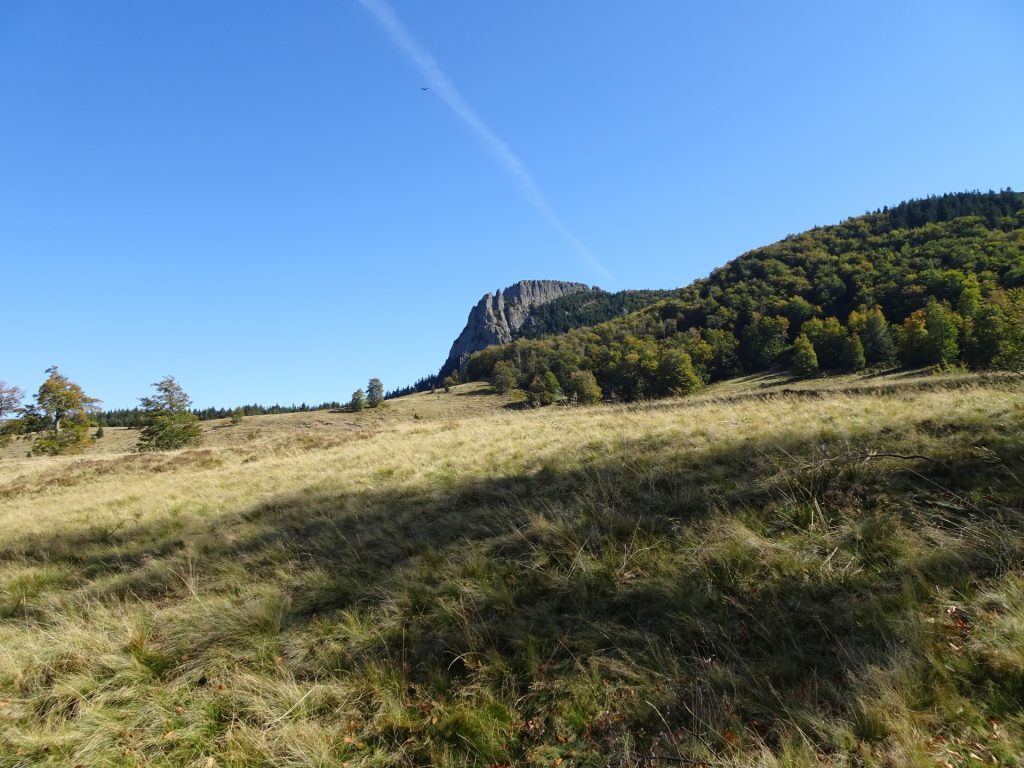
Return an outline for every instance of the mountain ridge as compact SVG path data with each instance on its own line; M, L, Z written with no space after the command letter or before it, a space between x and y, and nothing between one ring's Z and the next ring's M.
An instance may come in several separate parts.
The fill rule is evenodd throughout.
M455 339L440 373L442 377L456 370L462 371L471 354L496 344L510 343L527 321L533 308L570 294L601 290L588 284L553 280L520 280L505 288L484 295L470 311L467 322L459 336Z

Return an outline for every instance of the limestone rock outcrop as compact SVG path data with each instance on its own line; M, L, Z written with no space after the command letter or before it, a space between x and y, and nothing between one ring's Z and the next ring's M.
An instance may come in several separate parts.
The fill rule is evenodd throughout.
M593 290L590 286L580 283L546 280L523 280L495 293L485 295L470 312L467 324L452 346L447 360L441 370L443 376L455 370L462 371L471 354L492 345L509 343L526 321L532 308L572 293Z

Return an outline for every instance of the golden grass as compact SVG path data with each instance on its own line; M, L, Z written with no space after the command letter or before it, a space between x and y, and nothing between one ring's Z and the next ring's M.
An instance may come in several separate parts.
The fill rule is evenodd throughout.
M391 401L382 412L293 414L205 424L203 448L161 454L133 455L129 438L112 429L85 457L0 459L0 765L424 765L428 764L667 765L697 758L732 765L970 765L972 751L988 765L1021 756L1024 721L998 705L1004 690L972 703L972 680L990 667L1021 677L1024 597L1018 578L1024 396L1014 380L962 376L888 381L889 394L864 393L878 382L846 378L809 389L776 379L730 383L694 398L634 405L513 410L481 384ZM848 597L834 625L818 606ZM833 650L809 676L810 647ZM763 615L783 605L792 616Z

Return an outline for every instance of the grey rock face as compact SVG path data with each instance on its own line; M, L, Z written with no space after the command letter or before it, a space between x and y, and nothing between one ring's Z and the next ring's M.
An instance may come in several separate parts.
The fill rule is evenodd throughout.
M448 358L441 371L443 376L457 369L462 371L471 354L494 344L504 344L513 340L517 331L523 326L532 308L568 294L591 290L590 286L580 283L546 280L523 280L493 294L485 295L471 311L466 326L452 345Z

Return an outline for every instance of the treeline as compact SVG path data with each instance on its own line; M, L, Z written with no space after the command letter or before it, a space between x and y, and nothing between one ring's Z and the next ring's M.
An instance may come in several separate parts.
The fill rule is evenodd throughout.
M545 339L523 339L475 354L466 370L469 380L491 379L499 389L524 389L532 403L543 404L564 397L582 399L580 387L592 379L604 398L631 400L691 392L705 383L780 366L793 367L806 375L818 370L855 370L868 366L964 365L975 368L1024 366L1024 195L1007 190L997 193L966 193L912 202L791 237L742 256L668 298L627 316Z
M875 211L874 214L887 214L889 226L896 229L906 229L920 227L928 223L939 223L966 216L979 216L985 219L988 226L996 227L1002 217L1011 216L1020 209L1020 195L1009 188L998 192L991 191L983 194L978 191L945 194L907 202L891 209L887 207Z
M384 399L387 400L412 394L418 392L429 391L443 387L443 377L439 374L433 374L419 379L412 385L397 388L389 391L384 395Z
M517 334L517 338L539 339L564 333L576 328L593 326L636 311L670 295L673 291L659 290L626 290L612 293L595 288L589 291L583 291L563 296L541 305L531 308L529 316ZM385 400L442 388L452 371L442 370L435 374L424 376L411 385L397 388L386 392Z
M258 404L243 405L236 408L219 408L191 409L191 413L201 421L228 418L239 415L248 416L342 409L343 405L335 400L315 405L303 404L286 406L279 405L265 406ZM99 426L139 428L143 423L143 411L138 408L129 409L113 409L99 412L94 419Z
M531 308L529 316L519 332L518 337L535 339L563 333L575 328L592 326L638 310L670 295L670 291L658 290L627 290L611 293L596 288L591 291L573 293Z

